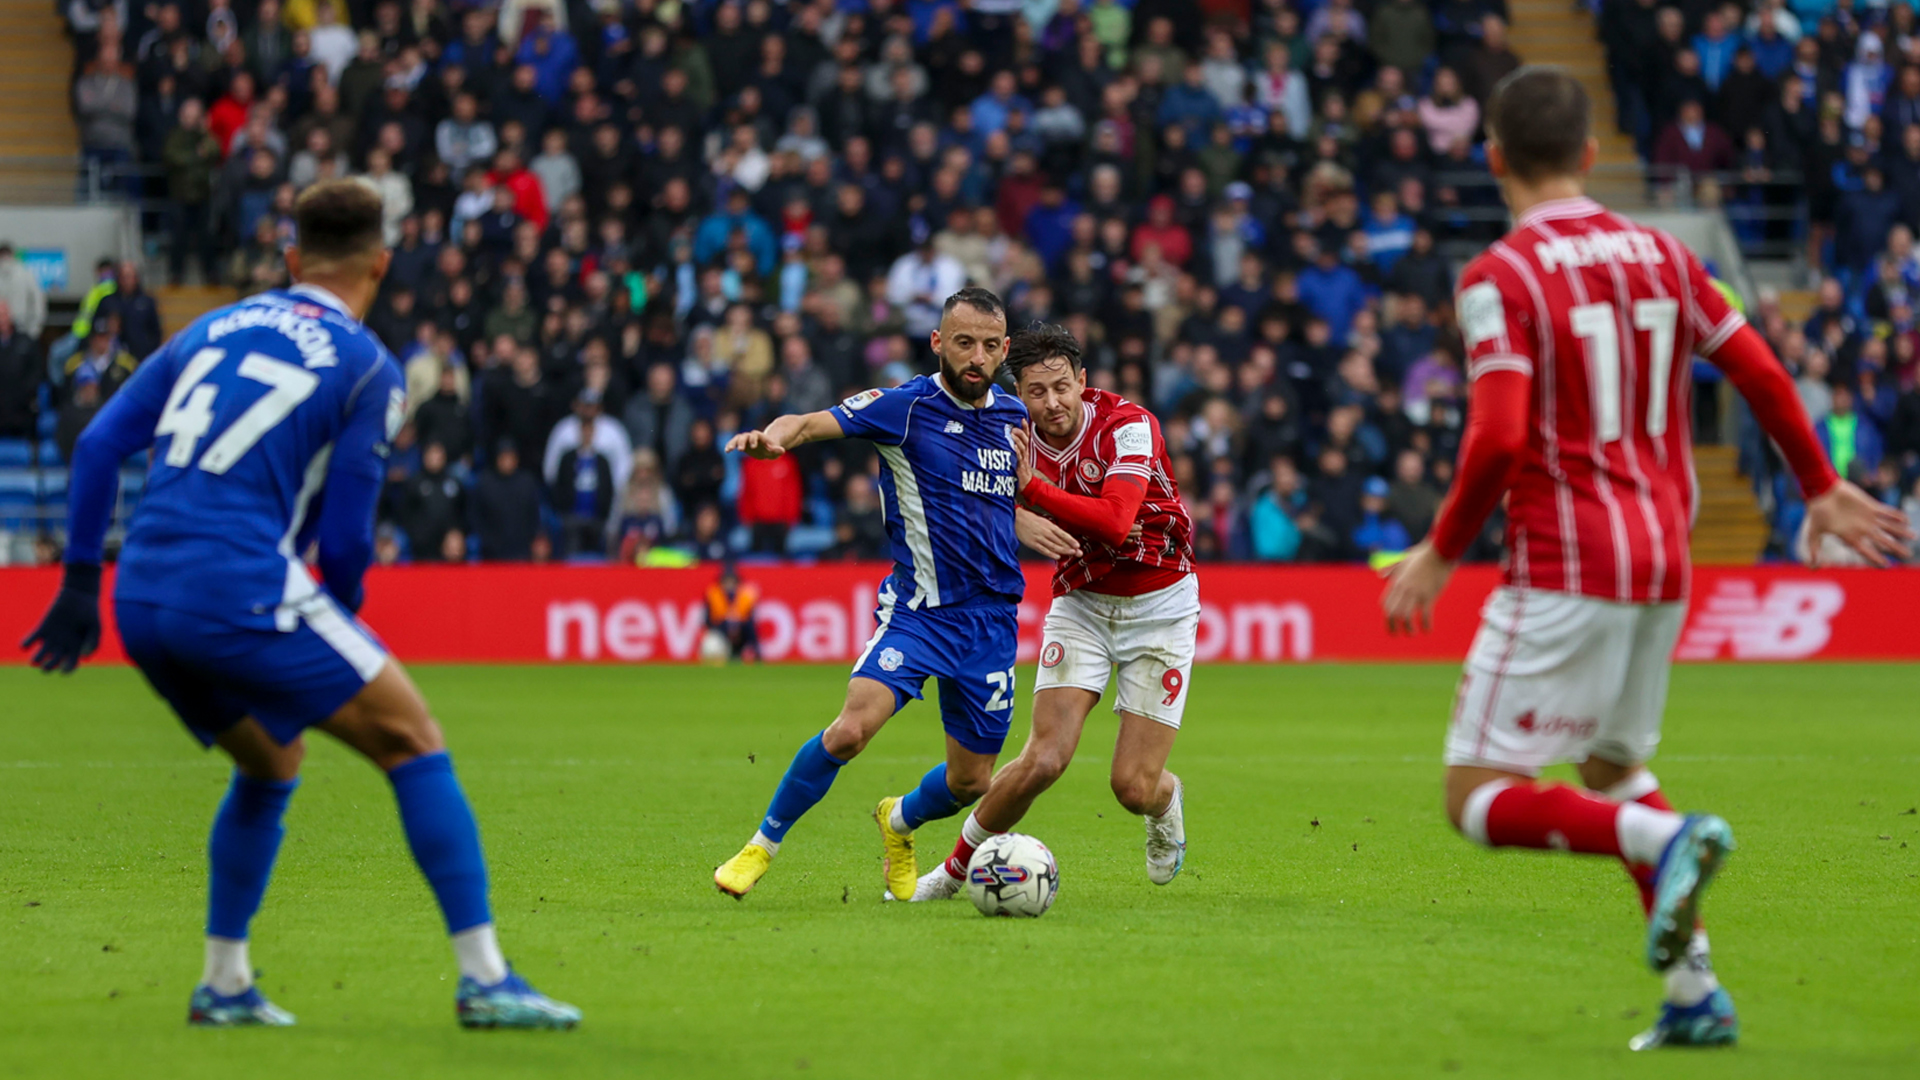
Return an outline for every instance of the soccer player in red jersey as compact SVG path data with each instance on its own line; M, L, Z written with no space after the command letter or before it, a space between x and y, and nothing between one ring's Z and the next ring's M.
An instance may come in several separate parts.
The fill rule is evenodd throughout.
M1704 355L1727 375L1789 462L1807 499L1811 547L1832 534L1877 565L1903 548L1905 521L1835 474L1820 448L1788 376L1767 345L1722 298L1694 254L1670 236L1613 214L1582 194L1598 146L1590 136L1590 103L1579 83L1559 69L1525 66L1501 82L1488 104L1488 163L1515 218L1515 228L1467 266L1460 280L1456 308L1472 381L1469 423L1452 490L1428 538L1391 569L1382 602L1391 631L1423 629L1457 561L1504 495L1508 500L1504 583L1488 601L1460 683L1446 746L1446 807L1454 827L1479 844L1574 851L1620 859L1639 885L1649 920L1645 956L1667 986L1656 1026L1634 1040L1634 1047L1733 1043L1739 1030L1732 1003L1714 977L1697 919L1700 896L1734 841L1724 819L1674 813L1645 764L1657 747L1673 648L1683 622L1689 581L1688 540L1697 500L1690 451L1690 357ZM1544 765L1575 762L1586 790L1536 779Z
M1192 525L1172 478L1172 467L1157 421L1150 412L1113 393L1087 387L1079 343L1059 326L1037 324L1011 338L1006 363L1038 437L1016 432L1016 482L1024 504L1047 515L1079 540L1080 550L1058 559L1036 681L1032 732L1020 756L996 775L944 865L921 877L912 900L944 899L957 894L976 846L1016 825L1037 797L1060 778L1076 750L1086 720L1118 667L1115 711L1121 718L1111 774L1112 791L1124 808L1145 818L1147 877L1166 885L1181 871L1185 853L1181 781L1165 767L1184 713L1200 611L1191 544Z

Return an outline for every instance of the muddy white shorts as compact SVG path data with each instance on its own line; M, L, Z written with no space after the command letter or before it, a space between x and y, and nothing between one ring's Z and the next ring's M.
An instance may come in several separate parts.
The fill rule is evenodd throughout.
M1115 666L1119 671L1114 710L1143 716L1176 729L1181 725L1195 648L1200 608L1197 577L1190 574L1176 584L1135 597L1110 596L1077 590L1055 598L1045 620L1035 693L1058 687L1076 687L1104 695Z
M1674 646L1685 619L1685 603L1623 604L1563 593L1501 587L1489 597L1460 681L1445 751L1447 765L1478 765L1532 775L1551 764L1580 762L1592 757L1627 766L1650 760L1659 742Z

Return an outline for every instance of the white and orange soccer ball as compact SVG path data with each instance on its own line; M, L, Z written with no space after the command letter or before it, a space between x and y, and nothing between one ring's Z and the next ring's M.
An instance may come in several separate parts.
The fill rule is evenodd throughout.
M1016 832L994 835L976 849L969 864L966 887L975 907L985 916L1037 918L1048 910L1057 894L1059 877L1057 864L1049 849L1035 837Z

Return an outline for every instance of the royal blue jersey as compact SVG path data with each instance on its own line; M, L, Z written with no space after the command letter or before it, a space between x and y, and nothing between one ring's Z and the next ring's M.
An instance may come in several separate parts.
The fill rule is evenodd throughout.
M1014 396L989 390L978 407L969 406L947 391L937 376L921 376L893 389L869 390L845 400L831 411L847 436L868 439L877 445L883 466L880 485L893 558L895 591L909 609L961 605L981 600L1016 600L1025 592L1014 529L1015 463L1010 443L1011 431L1028 420L1027 409Z
M330 496L340 504L320 541L322 573L340 600L353 606L371 546L372 500L384 475L388 445L405 416L404 376L391 354L330 292L301 286L254 296L201 317L147 360L100 414L82 442L89 461L152 446L146 494L136 510L120 558L116 596L239 623L291 629L295 606L318 590L301 556L319 533L323 507ZM94 494L73 492L74 547L84 559L91 529L82 526Z

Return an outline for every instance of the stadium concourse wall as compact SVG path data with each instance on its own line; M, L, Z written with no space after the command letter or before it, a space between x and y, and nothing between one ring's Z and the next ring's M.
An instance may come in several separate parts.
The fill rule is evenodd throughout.
M566 663L690 662L697 659L704 628L704 592L715 576L714 568L646 569L615 567L476 565L393 567L370 572L363 618L404 661ZM1460 660L1476 629L1480 604L1499 579L1492 567L1464 567L1440 606L1433 633L1412 638L1389 636L1379 613L1380 580L1365 567L1219 566L1200 571L1203 608L1197 652L1202 662ZM1912 617L1920 608L1920 569L1815 571L1797 567L1697 568L1689 617L1676 652L1681 660L1920 660L1920 636ZM762 590L757 622L767 661L845 663L857 655L872 631L875 590L890 568L878 563L745 566L741 575ZM17 643L30 632L59 586L59 569L0 569L0 643ZM1034 661L1049 594L1049 566L1032 564L1020 613L1020 660ZM108 628L97 660L124 662L107 604ZM0 662L22 663L25 653L0 647Z

